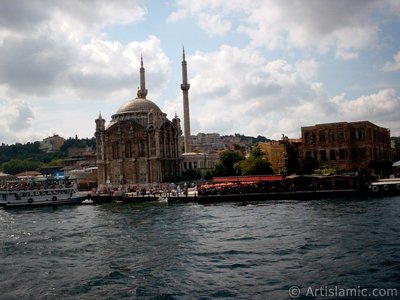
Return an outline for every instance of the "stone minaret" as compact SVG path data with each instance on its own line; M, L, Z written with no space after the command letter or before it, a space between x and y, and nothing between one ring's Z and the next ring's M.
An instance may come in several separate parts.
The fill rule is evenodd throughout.
M140 77L140 88L137 93L137 98L146 99L147 93L148 92L145 86L145 70L143 66L143 56L141 56L141 60Z
M183 93L183 101L184 123L184 145L185 153L190 153L191 151L190 127L190 122L189 103L188 90L189 92L190 85L187 81L187 64L185 58L185 52L183 47L182 73L182 80L181 89Z

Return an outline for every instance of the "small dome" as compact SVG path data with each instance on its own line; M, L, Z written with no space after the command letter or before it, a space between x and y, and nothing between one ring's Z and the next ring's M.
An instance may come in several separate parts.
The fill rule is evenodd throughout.
M153 102L149 100L140 98L136 98L132 100L131 100L124 104L118 109L116 114L132 112L145 112L143 113L149 112L153 109L154 112L158 112L161 113L161 109Z

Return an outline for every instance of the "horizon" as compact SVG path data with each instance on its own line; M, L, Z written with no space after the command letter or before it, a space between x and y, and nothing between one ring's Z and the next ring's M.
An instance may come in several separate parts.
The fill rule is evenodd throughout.
M50 1L45 5L41 2L0 2L0 108L0 144L12 144L43 140L57 132L59 136L93 138L95 129L95 120L100 112L108 125L113 114L125 103L136 96L139 79L140 58L143 54L148 96L171 120L175 114L183 121L181 62L184 45L188 71L191 132L228 134L240 132L246 136L263 136L276 141L283 134L292 138L301 138L301 127L318 124L366 120L390 130L392 137L400 136L400 32L400 2L392 0L344 1L297 1L249 0L217 2L211 0L129 1L112 2L99 0L94 8L90 2Z

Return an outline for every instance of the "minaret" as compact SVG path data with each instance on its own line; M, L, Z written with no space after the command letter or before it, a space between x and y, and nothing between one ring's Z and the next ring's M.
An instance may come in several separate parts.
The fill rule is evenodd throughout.
M148 92L145 86L145 70L143 66L143 57L141 54L141 60L140 77L140 88L137 93L137 98L146 99L147 93Z
M183 95L183 102L184 124L184 145L185 153L190 153L191 151L190 127L189 101L188 95L188 91L190 87L190 85L187 81L187 64L185 58L185 51L183 47L182 73L182 81L181 88Z

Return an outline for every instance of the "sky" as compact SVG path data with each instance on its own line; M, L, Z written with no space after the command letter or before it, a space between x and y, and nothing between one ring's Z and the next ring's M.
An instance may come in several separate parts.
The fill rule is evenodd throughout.
M391 130L391 136L400 136L400 0L189 0L146 1L132 0L94 0L88 1L68 0L1 0L0 5L0 143L11 144L38 141L55 134L65 137L90 138L94 136L96 118L101 114L108 124L113 114L126 102L135 98L139 84L140 58L143 54L146 77L147 98L157 104L170 120L177 114L183 127L182 93L180 89L182 52L184 46L188 68L191 134L216 132L225 135L237 133L253 136L261 135L273 139L280 139L283 134L291 138L300 138L302 126L335 122L369 121Z

